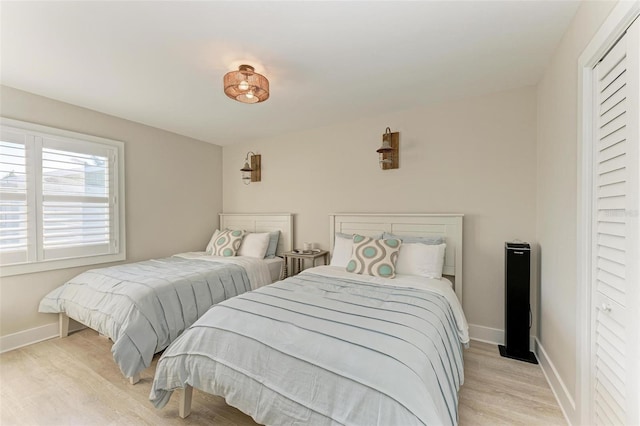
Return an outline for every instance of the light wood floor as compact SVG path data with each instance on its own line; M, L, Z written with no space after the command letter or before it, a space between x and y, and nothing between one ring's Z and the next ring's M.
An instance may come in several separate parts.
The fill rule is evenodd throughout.
M194 390L193 413L184 421L178 417L177 395L161 410L155 409L148 399L156 364L143 372L141 382L133 386L121 375L111 356L111 342L88 328L63 339L53 339L0 355L0 425L15 425L205 425L255 424L250 417L227 405L223 399ZM566 423L539 366L499 357L497 346L472 341L471 347L465 351L465 383L460 392L460 425L562 425Z

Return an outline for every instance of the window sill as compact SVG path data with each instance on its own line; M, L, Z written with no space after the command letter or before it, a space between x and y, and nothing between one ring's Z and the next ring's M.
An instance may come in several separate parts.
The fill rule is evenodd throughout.
M126 260L126 252L116 254L93 256L65 259L60 259L30 263L26 263L3 266L0 266L0 277L4 277L56 270L81 266L96 265L107 263L122 261Z

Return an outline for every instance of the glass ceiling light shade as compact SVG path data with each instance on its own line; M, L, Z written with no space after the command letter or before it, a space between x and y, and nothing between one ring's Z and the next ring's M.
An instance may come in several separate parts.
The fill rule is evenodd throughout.
M265 101L269 98L269 82L267 78L255 72L253 67L248 65L240 65L238 71L233 71L225 74L223 81L225 94L230 98L243 103L257 103Z

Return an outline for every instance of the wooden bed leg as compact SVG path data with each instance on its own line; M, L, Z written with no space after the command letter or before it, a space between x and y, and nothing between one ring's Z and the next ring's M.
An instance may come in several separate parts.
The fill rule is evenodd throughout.
M193 391L193 387L187 384L180 394L179 409L179 416L183 419L190 415L191 411L192 395Z
M131 377L129 377L130 384L133 385L134 385L140 381L140 374L138 373Z
M63 338L68 336L69 332L69 317L64 313L59 313L59 330L60 338Z

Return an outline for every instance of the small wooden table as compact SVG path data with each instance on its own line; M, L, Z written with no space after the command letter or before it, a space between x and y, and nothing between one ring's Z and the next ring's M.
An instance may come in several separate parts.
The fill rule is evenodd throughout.
M285 278L296 275L304 269L304 261L308 259L312 260L314 266L316 266L316 259L323 258L325 266L329 264L329 251L325 250L313 252L305 252L301 253L292 251L283 253L282 255L284 259L284 274ZM291 259L291 266L289 269L289 262Z

